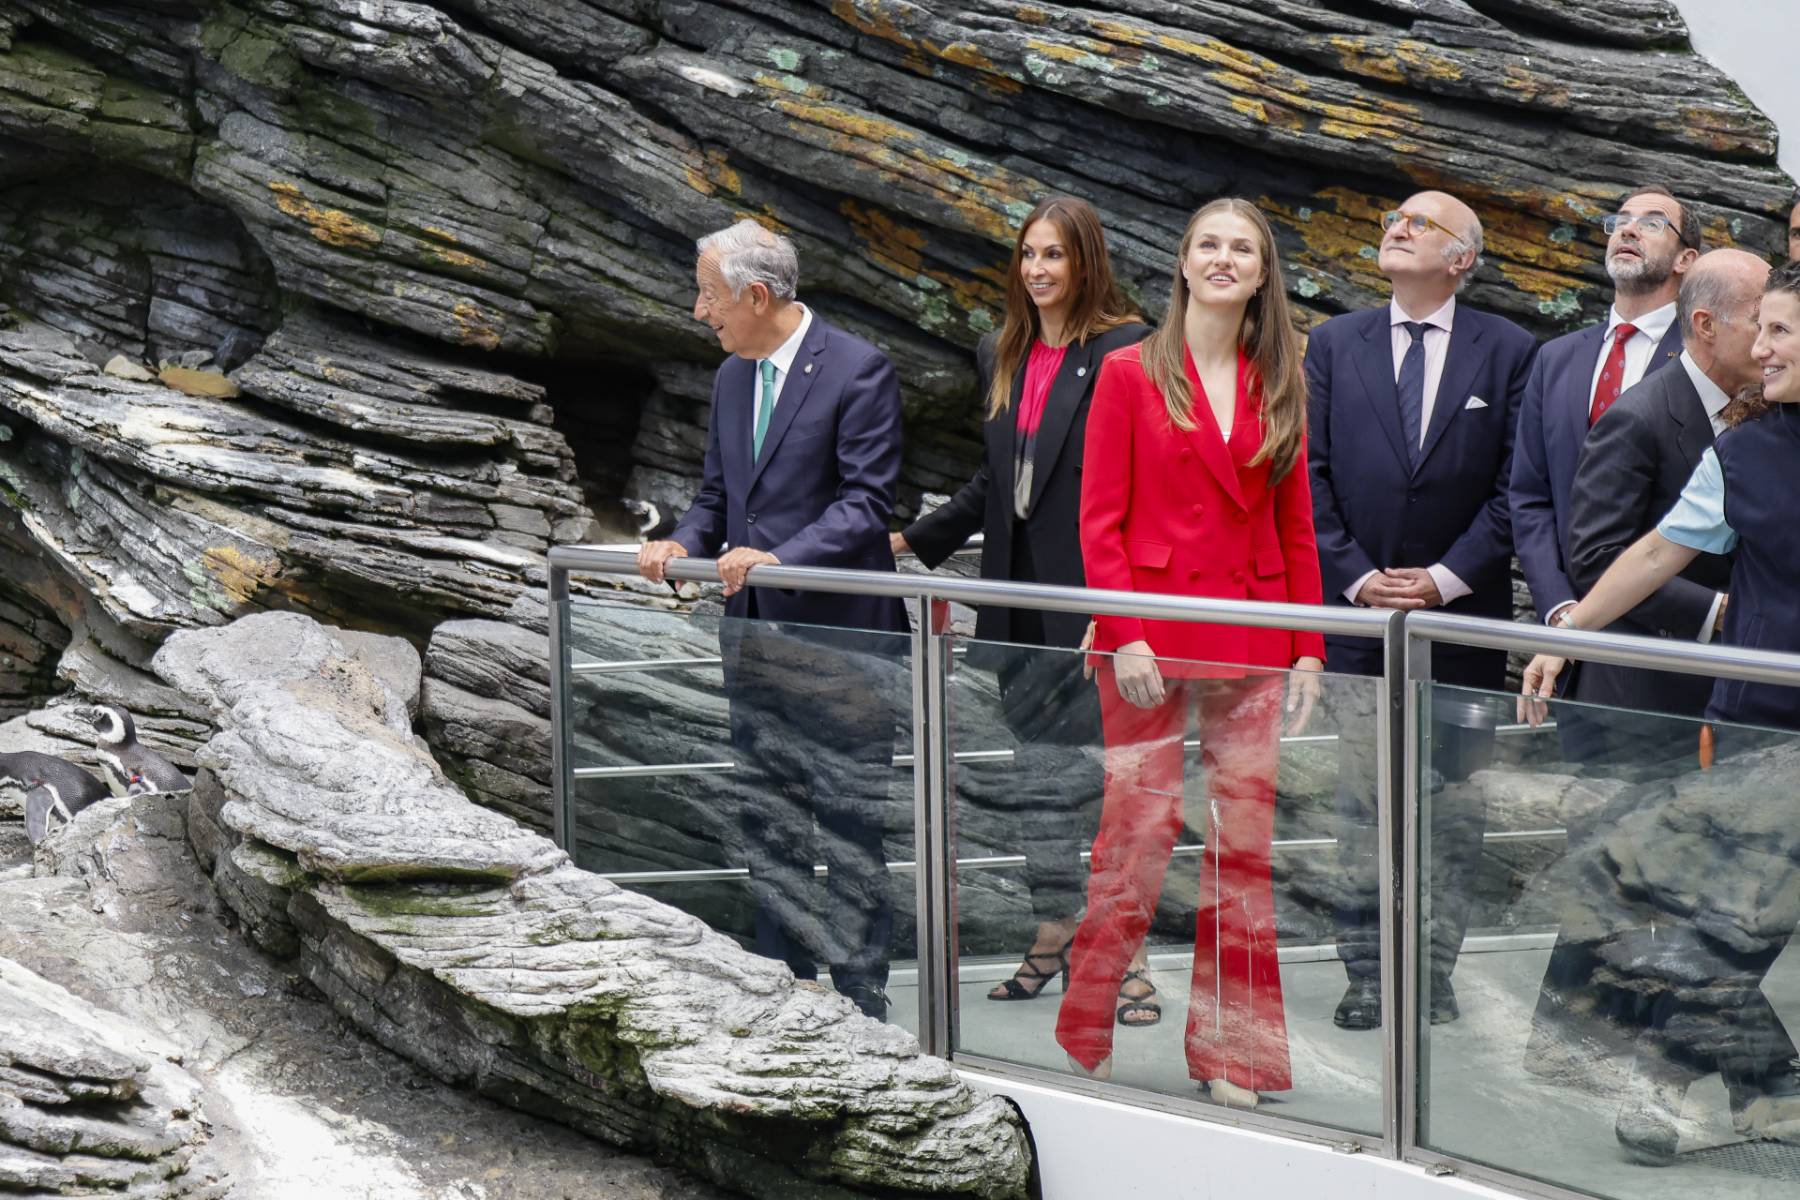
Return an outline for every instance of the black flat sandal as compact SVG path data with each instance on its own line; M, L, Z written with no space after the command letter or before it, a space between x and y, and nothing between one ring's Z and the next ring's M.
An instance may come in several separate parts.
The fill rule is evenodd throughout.
M1015 974L987 993L987 999L995 1001L1021 1001L1034 999L1042 993L1049 981L1060 974L1064 991L1068 988L1070 972L1069 951L1073 943L1072 938L1055 952L1027 953ZM1043 971L1037 964L1040 960L1055 963L1050 971ZM1035 982L1036 987L1026 987L1021 981Z
M1130 1028L1148 1027L1159 1023L1162 1013L1160 1004L1154 999L1158 992L1144 970L1130 970L1122 978L1118 994L1120 999L1115 1016L1118 1024ZM1133 994L1124 990L1133 980L1149 990ZM1138 1019L1138 1014L1146 1014L1142 1019Z

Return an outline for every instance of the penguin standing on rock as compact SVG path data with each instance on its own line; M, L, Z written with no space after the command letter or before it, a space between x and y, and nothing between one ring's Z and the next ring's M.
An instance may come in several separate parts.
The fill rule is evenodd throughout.
M134 723L130 713L113 704L76 710L75 715L95 726L96 751L112 794L118 796L158 793L177 793L191 790L193 784L175 765L162 755L138 742Z
M55 756L34 752L0 753L0 797L9 796L24 806L28 839L35 846L49 834L52 817L66 823L78 812L108 795L107 787L86 771Z

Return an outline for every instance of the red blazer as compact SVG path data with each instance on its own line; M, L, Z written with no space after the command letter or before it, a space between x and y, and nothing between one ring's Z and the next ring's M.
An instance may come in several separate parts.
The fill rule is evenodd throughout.
M1234 429L1225 443L1190 358L1184 352L1184 365L1193 391L1195 430L1185 432L1172 426L1163 397L1144 374L1138 345L1108 355L1096 383L1087 426L1080 514L1080 538L1089 587L1217 598L1320 604L1321 580L1304 443L1295 465L1271 488L1269 463L1247 466L1262 444L1260 398L1248 360L1240 353ZM1287 669L1301 656L1324 657L1324 638L1317 633L1099 616L1094 649L1105 652L1144 639L1158 656L1219 664ZM1233 677L1242 671L1190 668L1164 662L1164 675Z

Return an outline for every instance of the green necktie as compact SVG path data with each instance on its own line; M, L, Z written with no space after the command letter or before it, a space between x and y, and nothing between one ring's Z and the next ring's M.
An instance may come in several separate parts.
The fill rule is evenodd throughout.
M759 362L762 385L753 433L753 462L759 459L775 402L775 383L776 367L772 360L764 359Z

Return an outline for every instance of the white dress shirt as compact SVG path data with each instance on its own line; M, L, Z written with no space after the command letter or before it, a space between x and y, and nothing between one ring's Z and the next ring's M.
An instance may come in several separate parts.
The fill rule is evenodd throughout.
M1453 296L1440 308L1420 321L1426 327L1421 336L1424 358L1424 370L1420 430L1421 447L1430 428L1450 342L1457 300ZM1396 302L1390 301L1390 326L1396 384L1405 355L1412 345L1412 335L1404 326L1415 319L1404 312ZM1472 593L1472 589L1442 564L1433 564L1426 568L1445 604ZM1379 572L1371 571L1353 582L1343 595L1353 603L1367 581Z
M1730 397L1700 369L1689 353L1685 349L1680 356L1679 361L1700 397L1716 437L1728 427L1722 417L1723 411L1730 401ZM1696 639L1702 643L1710 643L1715 631L1720 608L1724 601L1724 593L1718 593L1701 628ZM1627 343L1627 355L1631 351Z
M1658 347L1676 320L1677 304L1672 302L1631 321L1638 332L1624 345L1624 369L1620 393L1639 383L1647 372ZM1587 411L1592 412L1592 402L1607 360L1615 343L1617 327L1625 321L1615 307L1610 310L1607 326L1587 392Z
M771 416L777 407L788 375L803 343L813 318L810 310L801 304L801 321L791 336L767 358L775 364L774 399L770 409ZM762 400L762 385L760 359L753 364L753 377L750 431L752 452L754 456L755 417Z
M1436 399L1450 342L1457 300L1453 297L1440 308L1420 321L1425 327L1422 337L1424 361L1423 396L1421 416L1420 447L1424 445L1424 438L1431 425ZM1396 384L1406 354L1412 343L1412 336L1404 325L1415 320L1394 302L1390 302L1390 324Z

